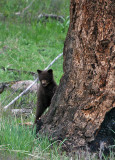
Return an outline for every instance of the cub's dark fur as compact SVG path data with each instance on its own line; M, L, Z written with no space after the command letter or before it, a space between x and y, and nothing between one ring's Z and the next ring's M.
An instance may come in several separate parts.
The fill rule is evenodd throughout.
M51 100L54 94L57 87L57 85L55 81L54 82L53 74L53 70L51 69L43 71L40 70L37 70L39 79L40 81L40 85L38 89L37 98L37 107L36 112L35 125L43 113L46 109L46 108L50 106Z

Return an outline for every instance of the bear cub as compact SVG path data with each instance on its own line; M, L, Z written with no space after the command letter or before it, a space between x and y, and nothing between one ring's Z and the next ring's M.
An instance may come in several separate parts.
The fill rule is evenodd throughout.
M43 71L40 70L37 70L38 74L38 76L40 83L38 90L37 97L37 106L36 113L35 124L37 123L43 113L46 109L46 108L50 106L51 102L51 100L54 94L57 87L57 85L55 81L54 82L53 74L53 70L51 69Z

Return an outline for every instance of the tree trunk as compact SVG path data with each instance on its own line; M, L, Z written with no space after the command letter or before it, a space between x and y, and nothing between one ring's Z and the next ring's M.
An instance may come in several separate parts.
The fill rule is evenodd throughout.
M63 68L64 74L61 79L60 84L52 100L52 102L48 112L41 118L44 124L40 132L44 132L55 138L56 137L59 139L63 139L67 138L66 144L68 144L69 149L73 150L75 148L79 147L84 146L95 139L99 132L103 122L110 123L104 118L111 109L112 113L107 115L112 115L110 122L115 128L115 123L113 125L113 119L115 121L115 102L115 63L114 40L114 24L113 22L115 13L114 12L114 0L108 0L71 0L70 7L70 24L64 46L63 56L64 60Z

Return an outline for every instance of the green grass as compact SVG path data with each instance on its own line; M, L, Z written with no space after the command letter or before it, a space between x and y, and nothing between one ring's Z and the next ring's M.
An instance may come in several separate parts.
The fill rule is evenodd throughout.
M15 72L8 71L7 68L18 69L16 70L25 71L31 71L37 73L36 70L39 69L43 70L43 69L47 67L50 63L58 54L63 52L64 41L65 39L68 27L66 21L63 25L58 22L49 20L47 23L40 23L42 22L37 23L35 22L31 24L21 23L20 22L14 23L8 21L7 23L0 22L0 35L1 33L0 40L0 83L5 82L16 80L34 80L33 76L28 74ZM56 61L51 68L54 70L54 76L57 83L58 85L63 72L63 57L61 57ZM0 97L0 102L6 101L4 105L6 105L14 98L7 100L9 99L4 99L11 93L8 91L3 93ZM1 69L2 65L6 69L5 71ZM52 32L53 29L53 34ZM14 97L16 96L15 94Z
M31 71L36 72L37 69L44 69L59 53L63 52L63 50L64 42L67 31L67 27L66 27L58 22L58 23L54 21L50 21L45 24L39 23L33 24L29 26L26 24L14 24L9 22L4 24L5 23L0 23L0 35L1 33L0 42L0 67L3 66L6 68L6 72L0 69L0 73L1 77L0 78L0 82L7 81L8 79L11 80L16 80L20 79L22 80L29 79L33 79L33 77L26 74L23 74L19 75L19 74L7 71L7 68L11 68L20 70ZM63 71L62 62L62 58L59 59L52 67L54 70L54 74L57 75L57 81L59 84L59 80L62 75ZM53 29L53 34L52 32Z
M55 142L51 143L48 139L47 137L41 137L39 134L37 139L35 138L35 134L32 133L32 128L27 127L20 125L18 119L14 118L11 118L10 116L7 118L2 118L2 122L0 128L0 156L1 154L3 158L4 157L9 154L9 158L13 159L13 158L22 160L27 158L28 159L45 159L47 156L47 159L55 159L54 157L61 157L62 155L59 154L60 150L60 146L62 141L58 147L57 142ZM2 151L8 151L6 152L2 153L4 152ZM65 158L67 156L63 155ZM59 158L55 158L57 159Z
M69 6L70 0L46 0L48 1L44 0L40 1L41 0L35 0L31 6L26 12L24 16L24 19L23 20L29 21L35 19L38 15L42 13L46 13L50 14L51 13L59 15L63 15L65 18L68 14L69 16ZM11 1L5 0L0 0L0 12L4 14L6 17L7 19L7 17L11 18L12 16L14 19L13 13L20 12L18 11L23 11L23 9L27 7L32 1L33 0L9 0ZM20 20L20 17L19 18Z
M33 4L22 17L14 16L15 12L21 11L30 4L31 0L9 0L11 1L4 0L0 0L0 11L5 17L4 21L0 21L0 78L0 83L5 82L16 80L35 80L33 76L28 74L8 71L8 68L16 69L22 71L29 71L36 72L37 68L42 70L49 65L50 62L59 54L63 52L63 48L65 39L67 33L69 22L67 18L66 18L69 14L69 0L57 1L47 0L49 1L43 0L42 3L38 0L36 0ZM60 152L61 142L59 146L56 142L50 143L47 137L40 137L40 136L36 139L34 134L32 134L32 128L30 128L20 125L22 118L24 122L29 121L34 121L34 116L33 114L27 117L27 119L23 116L13 117L9 111L5 113L0 115L0 157L3 159L17 159L21 160L26 159L58 159L63 159L68 160L68 158ZM36 95L30 93L27 95L25 95L14 104L11 108L27 107L31 104L34 109L33 113L35 113L36 99ZM57 21L49 19L49 20L45 22L41 21L38 22L37 17L40 13L51 13L64 16L65 20L63 24ZM54 70L54 75L55 79L58 84L63 73L63 57L60 57L51 68ZM4 91L0 96L0 105L1 109L6 105L20 93L15 93L10 97L9 97L12 93L10 89ZM5 71L1 69L1 67L5 67Z
M66 140L64 141L55 141L53 142L49 141L48 137L46 136L44 136L38 135L37 139L35 135L32 131L32 128L27 127L22 125L24 120L19 118L14 117L14 118L9 115L7 118L3 116L1 120L0 131L0 155L1 159L8 159L6 158L13 160L17 159L18 160L47 160L70 160L72 155L68 156L63 152L62 153L61 148L62 144L64 144ZM81 152L76 151L76 153L77 154L73 155L73 159L78 160L85 160L86 158L86 156L88 160L98 160L97 155L89 153L88 151L86 152L85 152L81 150ZM106 160L111 159L109 160L114 160L114 152L111 152L109 157L103 155L103 159Z
M68 19L66 18L69 14L69 0L54 0L56 1L50 0L42 0L42 4L39 0L35 0L29 9L21 16L14 16L14 13L21 11L30 4L32 0L9 0L11 1L5 0L0 0L0 11L5 17L4 21L0 21L0 67L3 66L6 68L6 72L0 69L0 82L6 81L17 80L22 80L33 79L33 77L29 75L25 74L20 74L20 75L16 72L8 72L7 68L14 68L20 70L31 71L36 72L37 69L44 69L59 53L63 52L64 41L65 39L68 27ZM50 13L64 16L65 20L63 24L57 21L50 20L45 22L38 22L37 16L42 13L46 13L50 14ZM54 75L56 75L56 80L58 84L60 79L63 73L63 69L62 65L63 61L61 57L60 60L51 67L55 70Z

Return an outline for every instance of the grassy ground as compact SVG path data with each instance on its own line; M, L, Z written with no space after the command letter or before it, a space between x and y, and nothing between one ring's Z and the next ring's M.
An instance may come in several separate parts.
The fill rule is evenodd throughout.
M29 26L26 25L28 24L13 24L9 22L4 24L0 22L0 34L2 35L0 38L0 64L1 68L2 66L6 68L6 73L2 70L0 70L0 76L1 74L0 81L5 81L12 80L27 79L31 79L33 78L25 74L21 75L15 74L12 73L7 71L7 68L11 68L20 70L31 71L36 72L37 69L44 69L59 53L63 52L63 48L65 37L68 28L58 22L54 22L50 21L44 24L40 23L33 24ZM53 66L54 72L57 75L58 83L63 69L62 66L62 58ZM52 32L53 29L53 34Z
M0 82L11 80L19 80L32 79L34 77L23 74L20 75L16 73L7 72L7 68L13 68L21 70L30 71L36 72L37 69L44 69L57 55L63 51L64 42L68 27L68 21L67 17L69 14L69 0L42 0L42 3L38 0L33 1L32 5L26 11L23 15L19 16L14 16L15 13L20 11L21 13L33 0L9 0L11 1L4 0L0 0L0 11L4 16L3 21L0 22L0 67L2 66L6 68L6 72L0 69ZM38 22L37 16L42 13L46 13L51 14L61 15L65 18L65 22L63 24L57 21L51 21L53 20ZM62 58L57 62L58 64L53 65L54 73L56 76L56 80L58 83L63 71L62 66Z
M0 129L0 157L2 157L6 159L5 157L8 157L12 159L17 159L21 160L30 159L55 159L55 156L58 160L60 156L61 157L60 153L60 149L61 141L59 146L57 146L57 142L52 143L50 142L49 141L47 137L44 137L38 136L38 138L35 138L35 134L33 132L32 134L32 129L28 127L25 127L21 125L22 123L19 124L19 122L17 118L11 118L12 117L8 118L2 119L2 123ZM3 151L7 151L8 152L3 152ZM67 157L65 156L64 156L65 158Z
M17 80L33 80L36 78L31 75L22 73L8 71L8 68L15 69L22 71L31 71L37 73L36 70L39 69L43 70L46 66L47 67L50 63L58 54L63 52L64 41L66 36L67 30L68 28L67 22L66 20L64 24L60 24L62 23L50 20L49 21L45 23L39 22L40 23L34 22L30 23L32 24L23 23L23 24L19 22L13 23L9 21L4 23L0 21L0 34L1 34L0 38L0 83L5 82ZM54 76L57 83L58 85L63 72L63 57L60 57L58 61L55 62L51 68L54 70ZM5 98L10 94L8 91L3 93L0 97L0 101L5 102L4 106L5 105L8 104L13 98L13 97L7 102L8 98L6 101ZM5 71L1 68L4 67Z
M31 22L31 20L35 19L39 14L44 13L50 14L52 13L58 15L64 16L65 17L69 15L69 8L70 0L46 0L48 1L44 0L40 1L41 0L33 0L33 2L31 6L32 7L30 7L24 12L27 12L23 15L23 19L21 19L21 21L25 20ZM7 17L5 18L9 17L10 19L12 16L14 21L14 13L21 12L28 6L31 4L32 0L9 0L11 1L5 0L0 0L0 12L4 14ZM20 17L19 18L20 20Z
M63 52L64 42L67 33L69 22L68 18L69 12L69 0L42 0L42 2L39 0L34 1L30 8L26 12L23 16L14 16L14 13L21 11L30 4L31 0L9 0L0 0L0 12L5 16L0 23L0 83L5 82L16 80L34 80L35 77L31 75L22 73L8 71L8 68L16 69L22 71L29 71L36 72L37 69L44 69L58 54ZM34 121L34 116L33 114L26 118L21 116L16 117L12 116L10 112L2 114L4 112L0 112L0 159L3 160L23 160L36 159L43 160L41 159L54 160L68 160L72 159L60 151L61 145L65 142L58 142L59 144L58 146L56 142L51 143L47 137L43 137L39 136L36 138L32 132L32 128L26 127L20 124L26 121ZM50 20L48 21L39 21L38 23L37 16L41 13L51 13L64 16L66 22L62 23L55 21ZM58 85L63 72L63 56L51 67L54 71L54 76ZM30 104L34 106L34 110L35 112L36 99L36 95L29 93L29 96L27 95L17 102L15 105L19 106L19 103L25 105L26 107ZM1 109L14 98L8 96L13 93L9 90L7 90L0 95L0 103ZM97 159L96 157L92 158L88 155L89 159L93 160ZM81 156L78 154L75 158L77 160ZM80 158L84 160L84 154ZM5 71L1 68L4 67Z
M22 17L18 17L14 16L14 13L21 11L30 4L31 0L23 1L13 0L9 1L5 0L0 0L0 12L5 16L0 23L0 83L5 82L16 80L34 80L35 77L31 75L22 73L8 71L8 68L16 69L22 71L29 71L36 72L37 68L43 70L57 55L63 52L64 41L67 33L69 22L67 18L66 18L69 14L69 3L65 0L62 1L58 0L49 0L47 1L43 0L42 3L38 0L35 1L32 5ZM32 128L27 127L20 125L22 122L35 120L33 114L26 118L21 116L16 117L12 117L11 112L4 113L4 115L1 111L0 118L0 156L1 160L13 159L17 159L21 160L26 159L65 159L65 160L69 158L64 155L63 157L60 151L61 141L59 146L57 143L58 142L50 143L47 137L41 138L40 136L36 139L34 134L32 132ZM64 16L65 20L63 24L55 20L41 21L38 22L37 17L41 13L51 13ZM63 59L62 57L51 67L54 71L54 75L57 83L59 84L60 79L63 73ZM13 99L13 97L8 97L13 93L7 89L0 97L1 109ZM33 96L30 92L29 96L18 101L16 105L22 101L26 106L31 103L31 99ZM36 95L34 95L34 107L36 104ZM1 68L4 67L5 71ZM35 112L35 106L34 109Z

